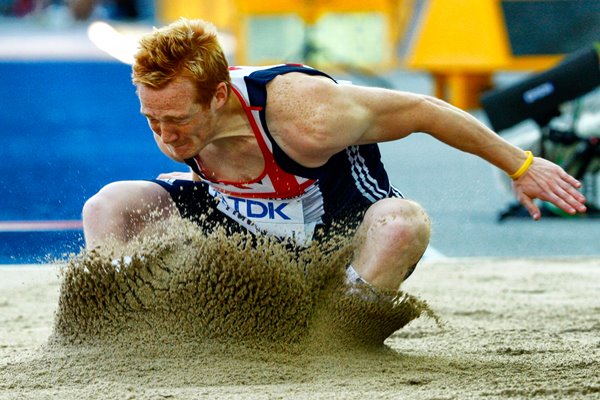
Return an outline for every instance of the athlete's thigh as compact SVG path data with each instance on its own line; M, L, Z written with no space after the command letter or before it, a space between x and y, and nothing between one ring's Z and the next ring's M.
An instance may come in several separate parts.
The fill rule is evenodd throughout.
M104 201L110 202L113 206L132 213L146 214L158 210L164 210L169 215L176 210L175 205L167 191L159 185L151 181L131 181L120 181L114 182L104 187L97 195Z

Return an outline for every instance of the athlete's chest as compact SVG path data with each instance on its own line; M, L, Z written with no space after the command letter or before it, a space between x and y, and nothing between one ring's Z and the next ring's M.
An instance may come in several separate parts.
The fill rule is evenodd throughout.
M204 176L210 180L230 182L245 182L258 179L265 169L265 161L259 145L254 137L242 137L228 140L226 143L212 144L201 151L196 159Z

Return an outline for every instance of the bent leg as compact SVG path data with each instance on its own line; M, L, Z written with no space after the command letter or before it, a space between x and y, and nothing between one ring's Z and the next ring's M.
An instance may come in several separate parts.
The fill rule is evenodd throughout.
M393 198L388 198L377 202L368 209L362 222L355 235L355 253L352 265L360 277L372 285L379 288L397 290L402 282L412 271L422 256L428 246L430 234L430 221L424 210L416 203L409 200Z
M177 212L175 204L166 190L156 183L147 181L119 181L107 185L85 203L82 213L85 242L88 249L96 246L110 236L123 244L141 232L148 223L167 218Z

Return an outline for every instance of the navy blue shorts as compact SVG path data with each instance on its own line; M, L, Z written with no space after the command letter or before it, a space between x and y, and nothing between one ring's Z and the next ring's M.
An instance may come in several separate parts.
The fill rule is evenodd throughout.
M180 214L184 218L192 220L206 230L212 229L217 225L224 226L229 232L242 232L246 230L232 219L217 209L217 200L208 193L208 185L203 182L198 182L187 180L158 180L151 180L167 190L175 203Z
M208 191L207 183L185 180L151 180L168 191L182 217L196 222L206 232L211 231L215 226L220 225L230 232L237 233L247 232L245 228L236 221L217 209L218 202ZM314 240L321 240L334 235L352 235L359 225L367 208L351 211L331 222L318 225L315 230Z

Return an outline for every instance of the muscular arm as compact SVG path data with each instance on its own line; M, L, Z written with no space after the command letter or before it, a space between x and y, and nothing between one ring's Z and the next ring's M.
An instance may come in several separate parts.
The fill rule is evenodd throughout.
M280 135L279 142L283 142L301 163L313 158L316 164L325 162L330 156L350 145L385 142L403 138L414 132L424 132L453 147L479 156L509 173L515 172L526 158L523 151L505 141L469 114L444 102L428 96L377 88L371 88L348 85L338 85L326 79L297 74L282 85L287 92L299 94L291 99L279 92L283 88L277 87L276 96L286 100L268 106L271 130Z
M407 110L413 123L411 130L428 133L437 139L455 148L478 156L509 174L516 172L527 158L523 150L509 143L469 114L440 100L425 96L416 96ZM585 198L577 189L581 187L580 183L555 164L541 158L535 158L533 163L524 175L513 182L513 190L516 197L536 221L541 217L540 210L534 202L536 198L553 203L568 213L586 212ZM388 120L384 115L392 115L393 111L386 107L381 116L376 114L373 125L377 131L367 130L364 136L376 141L378 137L381 138L381 133L393 128L393 116ZM410 127L410 122L401 116L398 120L406 122ZM415 97L409 94L401 94L398 96Z
M506 141L471 115L443 101L427 96L391 90L347 85L337 85L329 80L297 74L291 74L274 86L275 99L271 110L278 113L269 120L270 126L275 127L276 139L290 156L306 166L317 166L323 164L332 155L350 145L383 142L401 139L416 131L426 133L455 148L478 156L509 174L514 173L522 165L526 158L524 151ZM580 187L580 183L566 173L558 166L544 159L536 158L526 174L514 182L515 195L528 210L534 219L541 217L539 210L532 200L536 198L551 202L571 214L585 211L585 198L575 189ZM291 100L286 93L296 93Z

